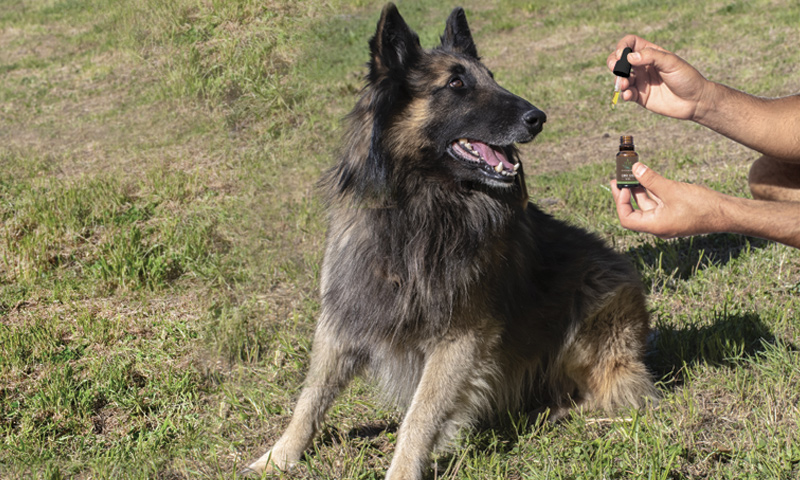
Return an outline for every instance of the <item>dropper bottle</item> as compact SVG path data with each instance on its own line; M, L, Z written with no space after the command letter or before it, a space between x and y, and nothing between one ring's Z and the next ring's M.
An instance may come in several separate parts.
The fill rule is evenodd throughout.
M628 78L630 76L631 66L627 59L627 55L632 52L631 48L625 47L620 58L614 65L613 72L617 77L615 82L614 93L612 100L612 109L615 109L620 93L620 77Z
M633 136L629 135L622 135L620 139L619 151L616 156L616 182L618 188L633 188L641 186L633 174L632 169L633 164L638 161L638 154L636 153L633 141Z

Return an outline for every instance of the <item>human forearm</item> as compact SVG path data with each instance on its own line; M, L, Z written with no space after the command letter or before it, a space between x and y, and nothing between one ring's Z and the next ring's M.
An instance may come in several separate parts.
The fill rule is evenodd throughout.
M800 249L800 203L792 202L775 202L755 200L726 196L724 201L720 203L720 216L715 223L715 230L742 234L771 240L795 247Z
M756 97L715 82L709 82L705 86L703 95L692 118L693 120L761 153L787 162L800 163L800 95L777 98L768 98Z

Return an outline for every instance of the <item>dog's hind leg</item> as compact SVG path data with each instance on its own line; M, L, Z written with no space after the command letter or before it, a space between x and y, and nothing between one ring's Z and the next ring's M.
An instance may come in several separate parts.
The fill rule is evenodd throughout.
M643 361L648 332L649 315L646 308L645 299L638 286L622 286L614 293L601 308L587 319L579 329L573 343L564 353L563 371L577 386L579 396L578 403L592 409L612 411L619 407L642 407L648 399L657 400L657 393L650 375Z
M253 472L258 473L274 471L275 469L286 470L299 461L303 453L310 445L324 419L325 414L340 392L363 367L364 359L356 352L345 347L345 342L330 333L320 321L315 335L309 372L288 428L272 448L265 454L246 468L245 473Z
M410 405L399 429L397 445L386 479L391 480L413 480L421 478L434 448L450 439L460 426L468 424L485 396L481 395L481 390L489 388L485 380L489 366L481 365L482 349L480 334L474 331L450 334L436 345L426 361L422 375Z

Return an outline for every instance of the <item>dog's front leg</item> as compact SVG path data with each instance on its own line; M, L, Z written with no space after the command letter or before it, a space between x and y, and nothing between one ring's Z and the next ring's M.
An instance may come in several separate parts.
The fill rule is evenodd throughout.
M474 332L464 332L456 336L450 336L439 343L427 360L422 376L398 433L398 441L394 456L386 476L386 480L412 480L421 478L434 448L440 440L448 440L444 436L449 435L455 419L469 416L470 402L466 401L473 389L471 380L475 373L474 364L479 355L479 343Z
M258 473L275 471L275 469L286 470L299 461L303 453L310 445L324 419L325 414L340 392L363 367L365 361L355 350L347 348L346 342L334 335L331 328L326 327L331 324L321 320L316 331L312 351L311 365L303 389L299 398L291 421L286 431L269 451L245 469L246 473L253 472Z

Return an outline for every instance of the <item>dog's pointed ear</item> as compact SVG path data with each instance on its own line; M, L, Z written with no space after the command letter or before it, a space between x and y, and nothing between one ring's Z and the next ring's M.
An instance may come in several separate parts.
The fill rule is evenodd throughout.
M479 59L476 47L471 34L463 8L459 7L453 10L447 20L445 30L441 40L441 44L444 49L464 54Z
M371 60L369 66L369 79L373 84L385 77L396 78L403 78L404 74L418 59L422 52L421 46L417 34L410 29L393 3L388 3L383 9L375 34L370 40Z

